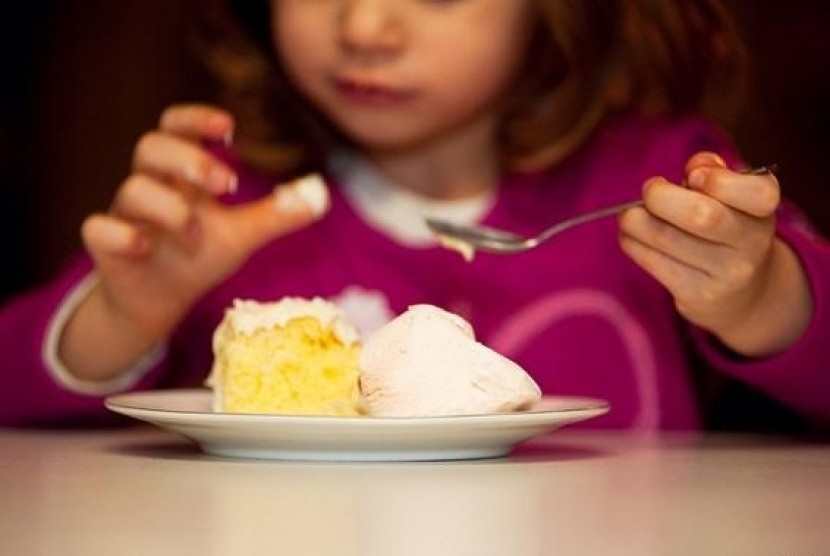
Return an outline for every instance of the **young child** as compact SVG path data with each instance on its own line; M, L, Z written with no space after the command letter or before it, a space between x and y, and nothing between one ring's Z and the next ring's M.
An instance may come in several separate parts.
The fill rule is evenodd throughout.
M470 320L482 341L526 367L548 395L580 394L608 399L613 411L585 425L646 430L700 428L701 414L690 360L698 356L726 376L737 377L820 423L830 419L830 341L830 248L781 196L775 175L744 175L747 166L714 121L721 103L736 87L742 54L726 14L717 0L666 3L632 0L562 2L551 0L260 1L216 3L208 58L224 79L230 111L207 105L172 106L136 146L132 168L107 213L89 215L81 229L87 252L51 283L8 304L1 314L0 422L8 424L59 422L104 414L102 396L127 389L201 386L211 365L211 333L234 298L272 300L288 295L336 299L367 332L414 303L435 303ZM645 206L571 230L532 252L509 256L480 254L470 263L438 245L423 223L425 215L531 233L570 215L641 197ZM322 173L327 184L300 178L310 172Z

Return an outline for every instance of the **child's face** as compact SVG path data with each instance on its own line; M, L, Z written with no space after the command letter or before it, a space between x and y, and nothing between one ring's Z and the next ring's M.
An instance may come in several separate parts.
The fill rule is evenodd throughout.
M490 139L496 122L495 104L512 80L516 68L524 53L531 16L531 0L273 0L275 43L289 75L302 92L343 132L359 145L370 150L423 148L471 134L484 133Z

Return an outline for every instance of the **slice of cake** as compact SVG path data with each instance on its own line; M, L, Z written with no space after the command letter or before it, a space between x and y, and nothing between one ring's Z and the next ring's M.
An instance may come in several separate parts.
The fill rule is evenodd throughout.
M337 306L321 298L310 299L287 297L275 302L263 303L250 300L236 300L215 331L213 339L214 362L207 384L213 388L213 410L222 412L326 415L357 415L361 413L358 362L360 343L357 331L348 321Z
M423 416L477 414L527 409L541 397L540 389L530 376L516 363L475 340L472 326L459 316L431 305L415 305L373 334L365 343L360 359L362 391L368 414L380 416Z

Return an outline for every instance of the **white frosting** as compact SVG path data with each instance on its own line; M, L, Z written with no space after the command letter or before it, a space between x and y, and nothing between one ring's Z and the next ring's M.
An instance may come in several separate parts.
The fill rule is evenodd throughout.
M430 305L415 305L375 333L365 342L360 361L362 390L369 413L378 416L419 416L473 414L526 409L541 397L541 392L537 384L520 366L475 340L471 325L459 316Z
M329 209L330 199L328 190L323 179L318 174L311 174L285 184L279 184L274 190L274 201L279 211L292 212L303 209L308 210L315 218L319 218Z
M318 174L311 174L295 181L294 186L297 196L304 201L314 216L319 217L328 210L330 201L328 190L323 179Z
M347 319L343 311L336 305L320 297L309 299L297 297L285 297L278 301L272 302L262 302L238 299L234 300L232 307L226 310L224 323L233 328L237 332L243 334L249 334L258 329L269 329L275 326L284 326L292 319L307 316L312 317L320 321L324 327L332 328L337 338L345 344L351 344L359 341L359 335L357 330Z

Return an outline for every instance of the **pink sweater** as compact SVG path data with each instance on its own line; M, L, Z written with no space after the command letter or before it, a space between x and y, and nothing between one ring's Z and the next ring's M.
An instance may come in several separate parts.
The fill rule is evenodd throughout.
M700 411L691 375L690 354L694 352L718 371L747 382L814 420L830 423L830 303L830 248L788 204L781 208L778 234L795 249L808 273L816 304L810 327L795 347L767 359L747 360L731 356L704 333L680 319L666 290L629 260L619 249L616 223L613 217L569 231L538 250L510 257L481 254L471 263L437 245L422 248L402 246L361 220L330 175L333 206L325 218L310 227L265 246L246 265L197 304L145 372L120 388L143 389L202 385L211 365L211 334L234 297L273 300L285 295L337 297L348 291L357 305L384 300L395 314L416 303L431 303L459 313L472 322L480 340L518 362L531 373L546 394L593 396L608 400L613 408L606 416L586 422L584 426L646 429L693 429L700 426ZM625 117L613 123L579 153L553 170L536 174L506 176L494 206L484 219L486 224L520 232L534 232L554 220L597 207L638 197L644 179L657 174L678 181L687 157L700 150L715 150L735 164L739 160L730 142L708 123L694 119L644 121ZM0 314L0 424L72 422L80 418L103 419L102 393L75 393L55 379L43 359L47 328L62 300L92 268L83 254L53 281L8 303ZM268 193L271 183L249 173L242 176L240 192L228 202L242 202Z

